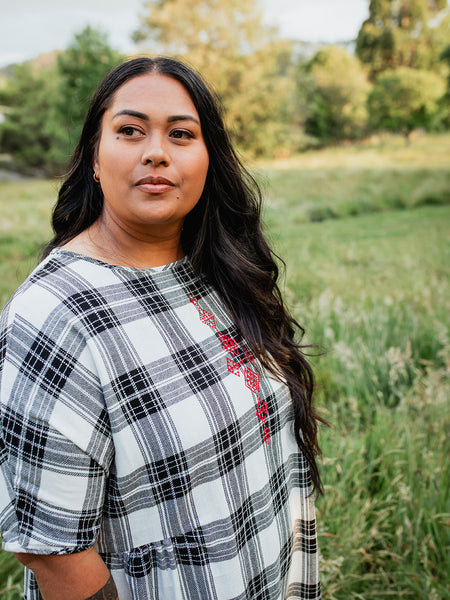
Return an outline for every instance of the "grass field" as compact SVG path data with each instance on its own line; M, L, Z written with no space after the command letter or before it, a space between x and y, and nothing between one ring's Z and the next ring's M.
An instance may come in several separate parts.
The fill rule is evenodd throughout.
M321 430L322 472L327 494L317 502L320 541L323 596L325 600L374 600L392 598L441 600L449 598L448 582L450 541L449 406L450 346L449 337L450 289L450 136L421 136L408 148L401 139L380 140L378 145L330 149L303 155L294 160L256 165L256 173L266 189L268 199L265 215L268 235L288 266L283 284L288 303L307 331L305 342L315 345L313 361L317 380L317 403L332 427ZM49 235L48 217L57 185L46 180L21 183L0 183L0 256L0 304L4 304L9 294L35 264L36 251ZM0 553L0 599L13 600L20 598L21 570L7 553Z

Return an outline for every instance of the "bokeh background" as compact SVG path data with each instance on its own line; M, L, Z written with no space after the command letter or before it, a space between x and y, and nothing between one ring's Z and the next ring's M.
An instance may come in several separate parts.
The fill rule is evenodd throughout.
M450 539L449 406L450 345L449 341L450 195L450 11L446 0L127 0L14 0L0 0L0 308L37 263L40 249L51 234L50 215L67 162L79 134L90 96L106 72L128 56L168 54L184 59L200 71L219 93L236 147L264 190L266 233L286 265L281 285L293 314L304 325L317 380L316 404L331 426L321 428L322 472L326 493L317 502L323 595L326 600L372 600L395 598L442 600L450 597L448 584ZM22 568L12 555L0 551L0 600L18 600L22 595Z

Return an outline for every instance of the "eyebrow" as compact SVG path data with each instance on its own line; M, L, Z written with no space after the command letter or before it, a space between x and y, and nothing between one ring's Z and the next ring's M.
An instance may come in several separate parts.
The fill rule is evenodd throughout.
M194 122L200 125L200 123L198 119L191 115L176 115L168 117L167 121L169 123L177 121L189 120Z
M122 115L126 115L135 117L141 120L148 121L149 119L147 115L143 113L129 109L124 109L115 114L113 118L115 118Z
M145 114L131 109L124 109L115 114L113 118L124 115L132 116L144 121L149 121L149 117ZM192 115L185 114L187 115L175 115L167 117L167 122L170 123L178 121L182 121L187 120L192 121L200 125L200 123L198 119Z

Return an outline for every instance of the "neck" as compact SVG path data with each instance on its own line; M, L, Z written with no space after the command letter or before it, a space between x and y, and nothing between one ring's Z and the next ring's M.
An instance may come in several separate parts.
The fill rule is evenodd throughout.
M145 268L161 266L183 258L184 254L181 244L181 226L175 226L170 229L154 233L126 230L113 220L102 214L95 223L66 246L108 263L137 268Z

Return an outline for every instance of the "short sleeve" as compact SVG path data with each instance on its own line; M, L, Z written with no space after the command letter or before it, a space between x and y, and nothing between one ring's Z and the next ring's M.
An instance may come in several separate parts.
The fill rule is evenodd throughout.
M28 293L24 298L10 302L0 318L0 522L3 549L10 551L43 554L67 554L87 549L95 543L100 527L106 484L113 453L110 429L92 349L75 316L61 303L54 306Z

